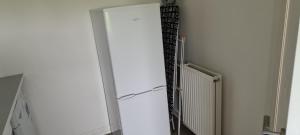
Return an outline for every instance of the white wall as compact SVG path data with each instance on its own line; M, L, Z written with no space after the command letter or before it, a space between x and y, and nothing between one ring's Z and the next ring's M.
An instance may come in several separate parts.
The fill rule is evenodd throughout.
M298 35L298 39L296 52L294 68L292 85L292 89L290 98L290 102L288 118L287 133L287 135L300 135L300 131L299 127L300 123L300 82L299 84L300 80L300 31L299 29ZM299 25L300 27L300 24Z
M157 1L155 0L58 0L0 0L0 62L2 75L8 75L23 72L25 76L24 88L32 103L34 119L39 131L40 135L88 135L94 132L101 134L109 130L104 96L92 28L89 12L90 9L128 4L133 4Z
M3 69L2 71L2 66L0 64L0 76L1 78L4 74Z
M282 21L284 12L284 2L280 0L190 0L179 0L181 7L183 33L187 36L186 55L186 59L190 62L200 65L221 73L224 77L223 104L223 135L259 135L262 129L263 119L263 115L268 114L272 116L274 95L276 90L276 80L278 68L281 40Z

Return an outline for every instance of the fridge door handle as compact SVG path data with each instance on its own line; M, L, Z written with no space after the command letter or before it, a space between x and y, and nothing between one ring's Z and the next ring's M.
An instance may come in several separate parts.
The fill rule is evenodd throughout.
M139 95L153 91L158 91L163 90L161 89L167 87L165 85L162 85L155 87L151 90L149 90L139 93L133 93L122 96L116 99L120 100L124 101L122 100L127 100L132 98L138 95Z
M159 88L162 88L160 87L158 88L156 88L156 90L152 89L153 90L149 90L139 93L133 93L122 96L116 99L121 100L127 100L139 95L140 95L153 91L159 91L160 89Z
M156 87L155 88L154 86L153 91L157 91L162 90L160 89L167 87L165 85L161 85Z
M127 100L132 98L136 96L137 95L133 93L131 94L125 95L120 97L120 98L117 99L119 100Z

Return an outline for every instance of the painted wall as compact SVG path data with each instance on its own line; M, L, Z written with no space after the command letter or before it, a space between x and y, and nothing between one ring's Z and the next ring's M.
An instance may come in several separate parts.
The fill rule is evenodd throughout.
M223 135L257 135L261 133L263 122L263 116L267 114L272 116L274 111L274 98L276 89L277 75L279 60L282 33L284 9L284 2L280 0L228 0L224 1L220 0L178 0L181 6L182 24L182 31L187 36L186 51L186 60L196 64L221 73L224 77L223 102Z
M2 70L2 66L0 64L0 76L1 78L4 74L4 71Z
M2 75L8 75L23 72L25 75L24 88L31 101L33 112L34 121L37 126L40 135L83 135L102 134L109 131L107 115L101 77L93 34L89 10L97 8L157 1L155 0L74 0L0 0L0 62Z

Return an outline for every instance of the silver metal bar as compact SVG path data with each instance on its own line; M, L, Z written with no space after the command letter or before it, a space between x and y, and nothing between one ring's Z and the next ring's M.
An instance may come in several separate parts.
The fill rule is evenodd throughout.
M183 73L184 57L184 49L185 41L185 37L182 37L180 41L181 42L180 55L180 62L179 66L180 72L179 72L180 74L180 82L178 90L177 88L178 92L178 97L179 95L178 102L179 107L178 122L178 133L176 134L180 135L181 133L181 117L182 113L181 115L182 111L182 81L181 79L183 79Z

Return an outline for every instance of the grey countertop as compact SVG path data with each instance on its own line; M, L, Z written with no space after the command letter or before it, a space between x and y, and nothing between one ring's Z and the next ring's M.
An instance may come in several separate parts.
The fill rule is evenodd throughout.
M0 78L0 133L2 134L3 131L12 106L14 102L14 100L18 91L18 89L22 80L23 75L22 74L18 74L18 75L9 76Z

